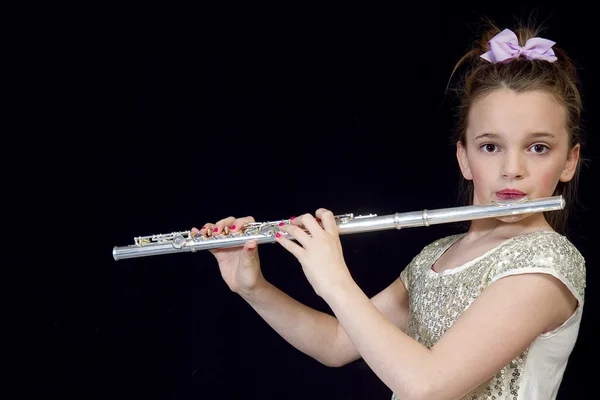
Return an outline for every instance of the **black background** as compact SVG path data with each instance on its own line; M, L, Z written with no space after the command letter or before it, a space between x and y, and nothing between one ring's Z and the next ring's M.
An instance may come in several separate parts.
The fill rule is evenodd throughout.
M510 28L515 17L526 16L539 5L490 4L486 6L424 3L380 7L362 4L324 7L297 3L242 8L234 2L221 8L149 7L70 9L73 18L60 18L37 42L47 68L36 76L42 84L38 101L53 111L48 122L57 133L48 141L57 146L52 166L57 168L51 188L68 214L55 212L61 227L77 232L83 245L76 245L43 275L48 338L41 386L49 393L82 399L186 399L190 398L385 399L392 394L361 360L339 369L325 367L287 344L240 298L227 289L209 252L113 261L112 246L130 244L135 236L182 230L231 215L253 215L257 221L276 220L326 207L337 213L380 214L457 206L459 172L452 143L454 98L444 93L452 68L476 34L473 29L482 15ZM571 221L571 238L588 261L588 292L580 336L566 371L559 399L569 399L592 393L595 364L585 365L595 350L598 299L594 223L598 220L592 189L598 178L594 165L599 148L594 90L598 89L595 15L591 7L568 3L538 6L538 19L548 26L543 36L554 40L579 63L585 105L584 126L589 135L582 154L588 161L580 180L582 209ZM458 232L458 226L441 226L355 235L342 238L346 260L356 281L370 297L386 287L423 246L442 235ZM292 256L274 244L259 248L265 277L299 301L327 312L327 305L316 296Z

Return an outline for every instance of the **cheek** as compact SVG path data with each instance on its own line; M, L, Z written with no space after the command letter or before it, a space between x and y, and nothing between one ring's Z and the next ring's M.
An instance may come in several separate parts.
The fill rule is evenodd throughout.
M540 188L542 188L546 191L552 192L556 187L561 175L561 171L556 172L556 171L549 170L541 173L539 175L536 179Z
M539 182L539 185L545 188L551 188L553 191L560 179L565 167L566 160L559 157L552 157L545 160L540 160L535 166L535 172L532 171L532 178Z
M482 162L477 162L480 160L472 160L471 167L470 171L472 175L473 183L476 184L480 182L483 182L488 179L493 174L493 170L491 162L486 163Z
M481 199L485 199L489 191L493 189L489 183L495 181L491 177L492 174L490 166L485 167L480 164L478 167L471 170L472 174L472 179L473 187L475 198L480 200L473 200L481 202Z

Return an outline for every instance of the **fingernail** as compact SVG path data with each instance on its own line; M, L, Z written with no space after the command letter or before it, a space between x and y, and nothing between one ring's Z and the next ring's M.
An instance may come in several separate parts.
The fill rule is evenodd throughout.
M254 250L255 247L248 247L248 251L250 251Z
M284 222L280 222L279 225L280 226L282 226L286 224Z
M276 237L278 238L282 235L280 233L276 233Z
M292 220L293 220L297 217L293 216L289 219Z
M218 227L215 227L213 230L213 232L218 232Z
M233 224L230 228L231 230L232 228L232 230L236 228L235 224L234 226Z

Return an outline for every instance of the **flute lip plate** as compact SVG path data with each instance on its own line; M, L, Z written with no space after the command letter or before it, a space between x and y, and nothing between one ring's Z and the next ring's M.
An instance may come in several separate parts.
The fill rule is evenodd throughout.
M510 200L506 201L492 200L492 204L502 206L512 205L517 204L524 203L528 201L528 199L526 196L517 200L511 201Z

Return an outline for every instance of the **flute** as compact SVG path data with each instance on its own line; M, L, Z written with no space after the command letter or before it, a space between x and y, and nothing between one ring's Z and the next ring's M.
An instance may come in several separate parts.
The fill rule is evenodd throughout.
M340 235L376 231L417 227L479 219L561 210L565 208L565 201L561 195L531 200L525 198L515 201L494 201L489 205L476 205L398 213L380 216L374 214L364 215L344 214L334 216ZM201 250L232 247L240 247L250 240L254 240L258 244L271 243L275 242L275 235L279 233L290 239L295 240L292 236L280 230L278 225L282 222L289 223L289 219L276 221L247 223L237 232L230 232L227 228L222 234L214 236L206 236L199 234L195 234L190 230L169 233L135 237L134 244L122 246L115 246L112 253L115 260L175 253L194 252Z

